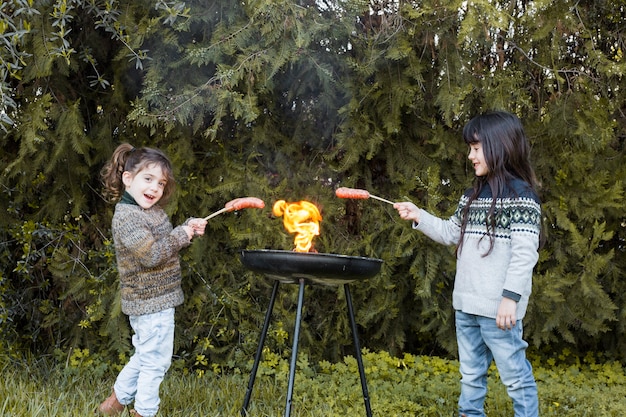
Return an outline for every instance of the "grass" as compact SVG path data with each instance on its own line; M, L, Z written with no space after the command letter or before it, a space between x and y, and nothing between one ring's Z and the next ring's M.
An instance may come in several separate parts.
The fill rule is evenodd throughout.
M110 392L116 373L87 366L74 367L67 363L57 365L45 360L29 361L9 360L0 356L0 416L55 417L92 415L97 406ZM365 352L364 359L373 415L386 417L405 416L454 416L459 387L458 362L438 358L407 355L397 359L385 353ZM626 376L621 364L612 362L599 364L592 361L569 360L560 362L533 363L540 394L540 411L542 416L560 416L591 417L622 416L626 407ZM166 376L161 389L162 402L159 416L192 416L239 417L248 382L248 370L231 369L221 374L210 372L191 373L176 365ZM323 362L312 366L302 359L295 379L292 417L365 416L365 409L355 360L348 356L343 362L334 364ZM288 373L288 361L281 360L270 364L264 362L260 367L248 409L249 417L279 417L284 413ZM486 409L489 417L513 416L512 406L494 368L491 369Z

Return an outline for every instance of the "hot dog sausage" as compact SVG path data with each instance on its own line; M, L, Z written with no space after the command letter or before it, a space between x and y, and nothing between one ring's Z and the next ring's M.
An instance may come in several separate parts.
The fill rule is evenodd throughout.
M335 193L337 197L341 198L350 199L367 199L371 196L367 190L350 188L345 187L341 187L336 189Z
M247 208L264 208L265 204L263 200L255 197L245 197L241 198L237 198L226 203L224 207L230 211L244 209Z

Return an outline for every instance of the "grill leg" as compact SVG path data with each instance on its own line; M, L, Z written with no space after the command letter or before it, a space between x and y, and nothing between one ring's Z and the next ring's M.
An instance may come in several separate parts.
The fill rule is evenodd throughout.
M255 356L255 358L250 377L241 413L242 416L247 416L247 410L250 400L255 380L263 349L266 336L269 326L279 284L279 280L275 280L274 283L268 308L266 313L262 330L260 336L259 342Z
M358 336L351 295L348 284L344 284L345 293L348 311L352 329L354 349L360 375L361 384L367 417L372 417L370 402L367 386L366 378L362 358Z
M300 328L302 311L304 294L305 280L301 278L299 281L299 290L296 319L293 339L293 343L290 367L289 376L288 389L284 417L289 417L291 412L293 391L296 367L297 359L298 345Z

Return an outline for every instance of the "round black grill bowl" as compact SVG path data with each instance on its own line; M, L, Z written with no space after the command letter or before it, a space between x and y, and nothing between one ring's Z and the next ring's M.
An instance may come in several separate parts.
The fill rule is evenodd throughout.
M359 280L363 280L375 276L380 270L383 262L381 259L322 253L275 250L242 250L240 258L242 263L249 269L285 283L298 283L301 278L314 283L329 285L340 285Z

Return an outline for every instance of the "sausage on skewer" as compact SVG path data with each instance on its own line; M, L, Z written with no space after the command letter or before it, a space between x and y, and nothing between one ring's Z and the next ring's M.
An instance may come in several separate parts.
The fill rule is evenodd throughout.
M240 210L246 208L259 208L261 209L265 207L264 201L258 198L254 197L244 197L242 198L237 198L226 203L225 208L232 210Z
M377 196L370 194L367 190L359 189L345 187L341 187L336 189L335 193L337 197L341 198L350 199L365 199L372 198L390 204L394 204L393 202Z
M221 209L204 218L205 221L225 212L240 210L246 208L264 208L265 204L263 200L255 197L244 197L240 198L237 198L226 203L223 209Z
M336 189L335 193L337 197L347 199L367 199L371 196L367 190L350 188L345 187L341 187Z

